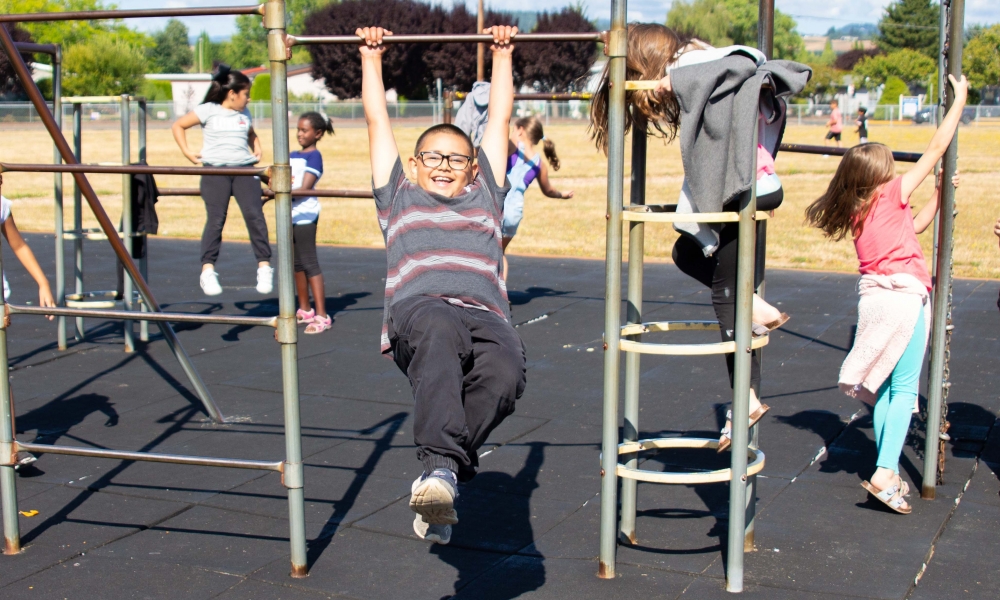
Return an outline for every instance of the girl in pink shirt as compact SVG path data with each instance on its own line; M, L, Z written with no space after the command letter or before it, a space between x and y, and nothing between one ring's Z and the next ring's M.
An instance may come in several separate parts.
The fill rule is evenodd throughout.
M859 261L860 281L859 321L855 344L841 372L841 386L849 395L874 400L873 419L878 458L875 473L861 486L896 512L907 514L912 510L904 498L910 488L900 479L898 463L918 391L919 378L927 339L927 299L932 283L916 234L928 226L937 210L937 201L913 217L908 198L933 169L955 135L966 99L968 83L963 75L960 81L948 76L954 91L954 102L921 158L907 173L897 177L891 150L882 144L871 143L854 147L847 151L825 194L806 210L807 220L835 241L852 235ZM844 373L849 365L854 375L862 367L861 380L845 387ZM898 329L904 322L910 338L905 345L891 332ZM887 355L895 358L895 365L888 374L882 372Z

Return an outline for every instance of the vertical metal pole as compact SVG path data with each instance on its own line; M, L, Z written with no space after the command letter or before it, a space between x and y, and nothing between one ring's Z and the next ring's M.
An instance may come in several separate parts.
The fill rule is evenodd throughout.
M122 237L124 246L129 256L133 256L133 230L132 221L131 174L122 174ZM127 166L130 162L131 155L130 144L130 103L128 94L122 94L120 104L121 144L121 156L122 164ZM130 275L125 274L123 278L123 311L129 311L133 310L133 283ZM133 320L123 320L123 327L125 352L133 352L135 348Z
M84 291L84 275L82 223L82 193L79 185L74 177L74 260L75 292L80 298ZM73 115L74 155L78 163L82 162L82 103L73 103ZM84 319L78 316L75 320L76 329L75 336L76 341L82 341L85 335L84 330Z
M622 228L624 154L625 88L625 58L627 53L626 0L612 0L611 25L607 45L609 59L608 170L606 250L604 376L603 399L601 515L599 565L599 578L614 578L617 535L617 498L618 430L619 352L621 292Z
M955 189L950 182L957 168L958 145L957 130L942 159L941 198L939 213L940 223L938 234L937 276L934 284L933 307L933 326L931 334L931 351L928 390L928 403L922 488L921 497L928 500L935 499L939 451L939 429L942 418L942 402L945 383L944 378L946 342L949 327L952 275ZM950 10L950 43L948 49L948 72L957 77L961 77L964 25L964 0L952 0ZM946 109L954 104L954 91L948 86L946 93Z
M757 43L758 49L770 60L773 56L774 0L761 0L759 5L758 22L758 38ZM757 481L757 476L750 476L747 481L746 514L746 524L744 538L744 551L753 551L755 544L755 528ZM766 254L767 220L762 220L756 224L755 269L760 272L760 283L757 287L756 292L763 300L766 294L766 280L765 276ZM749 434L749 447L754 450L759 449L759 432L760 428L759 424L751 428ZM758 351L758 360L763 363L763 348ZM758 396L761 390L757 390Z
M4 554L11 555L21 552L16 487L16 476L13 464L15 460L13 421L14 417L10 389L7 337L7 329L3 322L2 316L5 312L5 302L0 292L0 502L2 506L3 528L5 541ZM3 269L2 251L0 252L0 273Z
M748 435L751 347L751 321L753 286L754 281L756 186L752 184L739 213L738 259L736 295L734 398L733 402L729 522L727 552L727 574L726 589L730 592L743 592L743 561L744 555L747 482ZM758 144L758 128L754 126L753 148ZM754 152L751 174L756 173L756 152Z
M55 300L58 307L65 307L65 269L64 218L63 173L57 173L54 177L54 199L55 263ZM63 119L61 69L61 46L57 45L53 60L53 112L58 127L62 129ZM66 324L66 318L61 316L57 318L57 345L59 350L67 349ZM54 164L61 164L62 160L58 148L53 143L54 157Z
M304 512L304 481L301 444L299 393L298 385L296 308L293 275L293 264L291 206L291 172L289 160L289 131L287 115L287 81L285 35L285 0L271 0L266 5L264 24L268 31L268 47L271 75L271 97L274 164L272 170L271 186L275 193L275 212L278 252L279 311L277 337L281 346L286 450L283 479L288 495L292 577L304 577L308 575Z
M453 92L450 90L445 92L443 116L442 122L446 124L451 124L453 120L454 100Z
M477 81L485 81L485 44L481 43L477 43ZM477 19L477 28L476 33L479 34L484 30L484 0L478 0Z
M146 164L147 157L147 102L145 98L139 98L138 103L137 123L138 137L138 163ZM147 233L142 233L143 253L138 266L144 279L148 282L148 256L149 250ZM149 321L140 321L140 340L144 342L149 342ZM148 312L148 307L140 296L140 307L142 312Z
M644 242L644 222L629 222L628 285L626 311L626 323L642 323ZM625 356L625 389L623 441L638 441L639 423L640 353L628 352ZM645 205L645 184L647 149L647 124L635 111L632 135L630 204L635 205ZM622 480L620 530L622 543L637 544L635 529L637 494L637 481L626 477ZM639 455L633 454L626 462L626 467L637 468ZM641 334L628 338L637 341L641 340Z
M947 81L945 70L946 66L945 54L947 50L947 12L951 0L943 0L939 6L939 48L938 59L937 98L935 109L935 124L939 126L943 115L943 107L945 103L945 88ZM932 280L937 278L938 239L940 223L940 214L936 214L933 223L933 239L931 267L932 271ZM939 177L941 165L940 160L935 170L935 175Z

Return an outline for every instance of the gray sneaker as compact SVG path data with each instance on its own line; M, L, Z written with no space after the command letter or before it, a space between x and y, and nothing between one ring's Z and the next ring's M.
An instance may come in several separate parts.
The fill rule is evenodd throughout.
M447 545L450 541L453 526L449 525L430 524L426 522L420 514L416 514L413 526L414 531L418 537L426 541L443 545Z
M432 473L423 475L415 480L411 487L411 497L409 507L415 512L429 525L452 525L458 523L457 513L454 507L454 503L458 496L456 474L447 469L435 469Z

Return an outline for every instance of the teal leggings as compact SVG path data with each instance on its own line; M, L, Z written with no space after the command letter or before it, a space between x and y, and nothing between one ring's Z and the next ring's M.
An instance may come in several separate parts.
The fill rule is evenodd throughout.
M877 466L899 473L899 459L905 440L918 392L920 375L925 351L925 322L924 311L921 306L919 317L909 344L890 375L877 392L877 401L874 408L874 430L878 455Z

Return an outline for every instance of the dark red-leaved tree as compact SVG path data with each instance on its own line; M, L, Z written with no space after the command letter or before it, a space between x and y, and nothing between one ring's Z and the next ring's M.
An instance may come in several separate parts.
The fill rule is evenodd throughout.
M850 71L854 69L855 65L863 59L876 56L885 52L877 48L870 49L853 49L842 54L836 57L833 65L836 69L844 71Z
M595 58L596 42L562 42L558 43L520 43L515 50L515 62L516 68L525 84L534 85L544 91L575 91L582 88ZM597 31L593 23L586 19L579 8L568 7L555 14L541 13L532 32L537 33L568 32L593 32Z
M0 49L0 99L24 99L25 92L5 52ZM3 25L15 42L32 42L31 34L14 24L4 23ZM31 54L21 54L24 61L30 65L33 59Z
M423 61L426 66L427 86L433 86L437 78L441 78L444 87L448 89L468 91L476 80L477 69L476 58L477 53L475 44L453 44L432 44L425 46L422 52ZM439 6L434 8L435 29L431 33L451 34L466 33L476 33L477 17L462 4L455 4L450 12ZM485 26L500 25L516 25L518 21L508 13L499 13L489 10L484 17ZM486 78L491 76L491 62L487 46L486 67ZM515 82L519 74L515 72Z
M428 33L433 29L433 10L429 5L411 0L345 0L339 3L330 4L307 16L305 30L305 35L353 35L358 27L380 26L397 33L415 34ZM354 98L360 96L362 82L359 49L353 45L313 45L309 47L313 62L314 75L324 78L326 87L340 98ZM392 44L383 56L383 76L386 89L395 88L400 95L415 98L425 86L425 68L421 59L422 47L408 44Z

